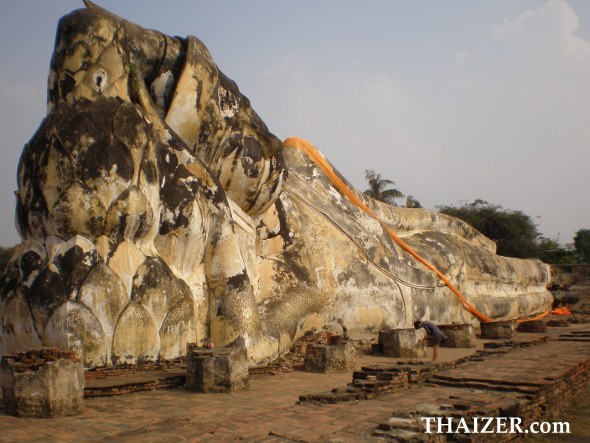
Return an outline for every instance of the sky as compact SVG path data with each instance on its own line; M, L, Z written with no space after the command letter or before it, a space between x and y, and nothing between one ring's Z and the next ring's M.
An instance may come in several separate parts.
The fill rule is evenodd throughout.
M273 133L282 139L296 135L314 143L340 172L360 190L366 189L365 170L373 170L396 183L396 188L415 197L425 208L460 204L479 199L530 215L544 237L570 244L577 230L590 228L590 2L583 0L503 0L483 1L461 0L236 0L204 1L96 0L98 4L142 26L178 36L195 35L205 43L220 69L235 81ZM47 77L58 17L82 6L82 0L0 0L0 230L0 245L9 246L20 242L14 224L14 216L17 164L23 145L29 140L45 115Z

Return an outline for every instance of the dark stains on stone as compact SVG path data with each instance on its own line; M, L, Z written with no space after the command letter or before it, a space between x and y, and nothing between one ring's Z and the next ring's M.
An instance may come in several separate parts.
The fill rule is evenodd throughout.
M73 91L76 86L76 82L74 78L70 75L65 75L59 83L60 96L64 97L66 96Z
M359 287L366 287L373 284L373 279L371 273L367 272L366 267L366 263L359 261L353 261L339 274L337 280L340 285L350 284L354 284Z
M73 158L76 164L78 156L83 155L85 144L81 144L83 136L86 140L91 139L95 141L101 140L113 134L113 117L116 113L121 103L117 98L98 97L95 101L90 101L86 99L81 99L73 105L62 103L51 113L50 118L52 125L57 136L62 145Z
M218 84L216 90L218 101L217 105L222 112L230 110L233 113L237 113L240 107L240 93L236 83L219 71ZM233 119L235 115L230 116L225 116L225 120Z
M101 201L89 187L83 183L76 181L71 186L61 193L55 205L52 209L50 214L50 218L54 232L50 235L56 235L64 241L76 235L82 235L91 239L95 238L98 232L100 234L103 228L105 213L105 208ZM48 214L47 208L43 214Z
M146 181L150 184L158 184L158 170L156 165L154 161L144 158L142 162L141 169Z
M159 186L161 195L163 194L164 190L173 179L175 170L178 166L178 158L174 147L167 145L159 145L156 150L156 160L157 164L156 167L159 173L160 180ZM175 136L172 140L176 141Z
M271 159L271 174L275 176L270 189L270 194L275 195L279 185L285 182L288 177L288 170L285 165L283 156L282 155L276 156Z
M54 258L54 262L60 271L60 273L64 278L64 285L68 293L70 298L74 298L81 284L87 276L91 268L95 265L98 260L98 255L96 250L84 251L84 249L78 245L73 245L71 248L59 254Z
M242 292L243 291L250 286L250 280L248 275L244 270L243 272L230 277L227 280L227 290L230 291L234 290L238 292Z
M141 149L148 139L149 129L148 124L143 117L139 114L140 110L133 105L123 102L117 110L113 120L113 135L131 149L137 148Z
M260 168L261 164L264 160L262 154L262 147L258 140L246 134L243 138L243 148L241 158L241 166L246 176L251 177L257 177L260 173Z
M66 290L66 286L60 274L49 267L46 267L35 280L34 284L31 287L26 293L34 313L40 311L45 313L45 320L54 309L64 303L67 299Z
M133 178L134 170L133 158L125 145L118 140L108 139L103 139L92 144L88 149L81 164L81 176L85 181L107 177L113 172L124 180L128 182Z
M166 47L166 54L160 66L159 73L170 71L176 81L180 76L181 71L185 61L187 44L187 40L177 37L172 38L168 36L165 36L167 44ZM176 84L172 84L164 98L165 100L165 107L168 108L172 99L175 89ZM149 84L152 82L146 82Z
M208 176L207 182L198 178L183 165L178 165L173 172L168 172L164 185L161 189L160 193L162 208L162 213L176 214L172 220L163 217L159 233L163 235L181 226L186 227L189 220L183 216L184 208L196 199L203 199L216 206L227 205L225 194L217 179L211 175L210 171L199 159L195 159L193 167L203 168L204 175ZM169 171L177 164L177 160L172 158L177 156L169 149L160 150L158 161L165 171Z
M174 176L173 180L168 188L169 192L162 194L162 198L171 208L181 208L194 198L196 193L199 188L199 180L183 165L179 165Z
M225 129L222 125L220 120L216 118L213 106L209 102L200 115L201 119L200 129L197 146L191 147L194 155L198 156L203 162L209 165L214 169L219 161L219 151L221 143L220 135Z
M47 208L41 192L35 182L28 182L20 189L21 193L18 208L18 213L23 217L19 221L19 225L23 234L25 239L30 238L47 238L51 233L46 231Z
M167 311L182 300L190 300L190 288L181 280L174 276L167 264L159 257L150 257L139 268L133 281L133 287L131 299L142 305L153 290L160 292L165 288L166 296L166 301L170 304L167 308Z
M18 261L12 261L7 264L3 274L0 281L0 302L3 302L7 299L8 295L18 287L19 279Z
M512 309L512 304L506 302L506 299L498 299L494 297L487 297L483 302L485 306L484 310L483 308L478 302L481 300L477 299L473 300L472 303L476 308L482 312L493 312L496 318L501 318L509 316ZM524 304L522 308L527 308Z
M277 200L275 205L277 214L279 221L280 229L278 235L282 236L283 243L286 250L293 244L293 238L290 232L289 227L287 213L281 200Z
M172 274L165 262L158 257L150 257L142 264L141 268L143 268L141 273L142 277L138 281L137 276L134 282L134 288L136 287L140 290L143 288L155 288L159 287L161 282L171 280Z
M110 206L107 216L107 223L105 227L105 234L117 243L124 240L126 234L130 235L132 239L137 239L142 237L150 228L149 215L148 211L150 210L147 199L141 190L134 186L132 186L121 193L117 200ZM133 232L128 232L130 227L134 228Z
M69 98L70 94L80 85L74 84L73 88L67 83L78 71L86 71L90 63L95 63L100 56L100 52L96 50L96 45L103 50L109 45L119 45L123 43L118 40L117 28L122 23L121 19L104 11L81 9L63 17L58 24L55 49L51 64L52 71L56 73L55 83L49 87L50 94L49 101L53 103L59 103ZM82 53L82 57L78 61L79 65L75 71L64 68L69 58L74 54ZM108 42L102 35L111 31L114 35L113 41ZM88 43L94 46L94 52L88 49ZM102 83L98 89L100 94L102 90ZM99 26L106 32L100 32ZM98 83L98 79L94 78L95 83ZM80 40L79 36L86 37Z
M202 97L203 91L203 82L204 81L200 80L197 82L197 86L196 93L197 101L195 105L197 110L200 110L200 107L199 98Z
M26 281L33 272L39 272L44 265L44 261L42 257L35 251L29 250L22 254L19 261L19 265L20 277L21 281Z
M283 251L283 257L286 264L289 270L292 275L284 275L285 281L294 280L300 283L305 284L309 284L313 281L309 272L309 268L305 265L303 258L298 251L293 249ZM280 281L280 278L277 278L277 281Z

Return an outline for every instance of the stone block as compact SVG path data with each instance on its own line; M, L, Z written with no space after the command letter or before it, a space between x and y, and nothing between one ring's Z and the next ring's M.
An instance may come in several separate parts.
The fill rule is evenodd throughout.
M447 338L441 345L442 347L457 348L472 348L476 347L476 337L474 329L471 324L452 324L450 325L438 325L439 329L445 334Z
M548 320L546 324L550 327L569 327L570 325L567 319L551 319L553 320Z
M531 333L547 333L547 326L544 321L540 320L536 321L531 321L520 323L517 328L518 332Z
M4 405L8 414L28 418L50 418L75 415L82 413L84 409L83 393L84 389L84 372L82 363L72 351L61 351L54 349L41 349L28 351L8 356L4 356L0 364L0 380Z
M515 323L511 321L507 321L505 322L481 322L481 334L482 338L487 339L511 339L516 337Z
M379 343L374 343L372 344L371 345L371 353L374 354L381 354L383 353L382 349L382 345Z
M249 380L247 352L245 348L216 348L210 349L198 347L197 344L191 343L187 345L186 366L186 389L199 392L210 393L224 393L235 392L249 389Z
M311 372L329 373L353 371L355 368L357 354L353 342L346 342L338 345L308 345L306 352L304 363L306 371Z
M421 331L412 328L410 329L404 329L384 330L380 331L378 341L381 346L383 355L398 358L419 358L425 356L424 333Z

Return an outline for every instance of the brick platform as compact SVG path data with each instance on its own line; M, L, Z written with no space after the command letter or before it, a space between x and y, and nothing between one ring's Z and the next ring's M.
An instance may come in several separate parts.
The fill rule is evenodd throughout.
M86 380L86 384L84 390L84 398L116 396L125 395L137 392L180 387L185 385L186 377L186 369L174 368L168 369L157 369L150 371L139 371L99 378L91 378Z
M415 385L429 381L431 377L443 370L459 367L466 363L486 361L490 359L518 349L546 343L546 336L535 339L522 341L509 341L486 343L486 349L478 350L474 353L458 359L449 361L427 362L412 360L393 362L395 363L365 366L358 370L353 372L353 381L345 388L336 388L329 391L301 395L298 401L319 404L329 404L361 400L373 399Z
M479 411L486 415L510 415L520 403L524 414L540 413L543 420L550 420L554 409L569 401L569 392L583 392L578 387L587 368L576 373L575 369L587 363L590 353L590 325L574 325L564 330L550 328L551 340L544 342L529 334L504 342L504 346L479 352L472 349L441 349L441 359L450 356L469 357L468 361L456 368L442 366L436 374L460 378L480 378L494 382L506 380L538 384L542 388L564 382L557 390L558 398L551 397L550 391L541 391L539 397L512 391L473 389L460 386L433 385L427 380L411 384L411 389L398 389L372 399L330 404L297 403L299 396L306 392L317 392L329 386L347 387L353 378L352 372L346 373L322 374L299 371L251 377L251 389L224 396L203 393L196 396L183 390L163 390L137 393L126 396L87 399L85 413L76 417L63 417L55 420L35 419L25 420L7 415L0 410L0 441L94 441L101 440L124 441L243 441L265 443L299 441L318 442L333 441L350 442L380 440L393 441L394 436L388 434L406 427L405 432L411 433L412 414L439 413L458 417L462 414ZM398 365L398 361L380 356L361 356L359 362L365 368L389 361L386 366ZM430 365L425 358L413 365L406 359L399 366L418 369L422 375ZM572 441L584 441L586 434L574 439L577 429L572 427ZM379 380L378 375L368 374L367 383ZM499 441L496 435L490 435L489 441ZM557 341L557 334L570 332ZM525 347L524 342L537 343Z

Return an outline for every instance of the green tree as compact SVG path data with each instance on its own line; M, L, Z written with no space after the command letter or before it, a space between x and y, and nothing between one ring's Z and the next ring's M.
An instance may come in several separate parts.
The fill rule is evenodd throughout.
M395 199L405 196L402 192L397 189L387 189L391 186L395 186L395 182L381 177L381 175L372 170L365 170L365 178L369 185L369 189L365 190L364 194L372 198L392 205L397 206Z
M578 259L579 263L590 263L590 229L581 229L576 232L574 239L574 246L576 251L578 255Z
M405 207L408 208L422 208L422 206L419 201L412 196L413 195L408 195L406 199L406 203Z
M537 257L545 263L554 264L571 264L576 262L577 256L576 252L570 247L563 247L555 240L541 237L538 243L538 253Z
M496 242L498 254L511 257L528 258L536 258L538 254L538 242L540 235L535 224L529 216L520 211L506 210L499 205L491 204L479 198L471 202L458 207L454 206L439 206L438 211L462 219L479 231Z

